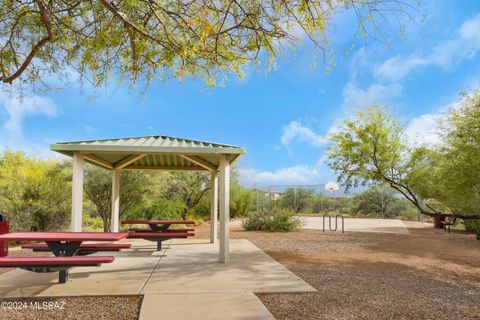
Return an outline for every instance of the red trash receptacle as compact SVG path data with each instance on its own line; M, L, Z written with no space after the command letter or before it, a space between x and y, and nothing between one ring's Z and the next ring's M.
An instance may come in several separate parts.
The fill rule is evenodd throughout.
M8 241L2 240L4 241L0 240L0 257L4 257L8 255ZM5 222L0 222L0 234L10 233L9 232L9 222L7 221L3 221Z
M435 216L433 222L434 228L441 229L444 227L443 221L444 223L445 221L445 217L443 216Z

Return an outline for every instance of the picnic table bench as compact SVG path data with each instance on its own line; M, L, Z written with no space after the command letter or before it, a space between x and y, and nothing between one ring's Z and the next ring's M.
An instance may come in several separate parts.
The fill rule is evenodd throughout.
M446 221L441 221L443 228L446 232L451 233L451 231L455 225L457 218L453 216L449 216Z
M195 221L183 220L127 220L122 222L123 225L132 225L141 224L148 225L150 229L142 228L128 228L129 233L128 238L141 238L150 241L157 242L157 251L160 251L162 248L162 242L174 238L186 238L190 236L194 236L194 229L190 228L182 229L180 228L170 229L170 225L193 225Z
M78 247L74 255L86 255L98 252L119 251L122 249L127 249L131 248L131 244L123 243L122 244L118 243L91 243L85 244L81 243ZM23 245L20 247L23 249L31 249L35 252L46 252L51 251L50 247L44 243L37 243L33 244Z
M0 257L0 268L7 268L18 267L30 271L39 273L46 272L59 272L59 283L65 283L68 279L68 272L69 268L77 266L99 266L103 263L111 263L116 259L112 256L75 256L84 241L118 241L127 237L129 233L123 232L108 232L104 233L100 232L14 232L0 235L0 240L11 241L28 241L45 242L45 246L55 255L51 257Z

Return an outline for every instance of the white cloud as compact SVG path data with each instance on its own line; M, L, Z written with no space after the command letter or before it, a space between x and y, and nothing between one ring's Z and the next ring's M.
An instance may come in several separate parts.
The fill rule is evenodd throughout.
M238 167L238 177L241 184L250 187L256 185L260 187L287 185L317 185L325 183L327 181L335 180L336 178L332 170L328 166L326 162L327 158L326 154L322 154L317 160L316 162L309 164L300 164L282 168L272 171L265 170L265 171L248 168Z
M260 186L277 185L289 185L293 184L297 185L302 184L318 184L322 182L320 169L316 166L297 165L292 167L283 168L275 171L258 171L254 169L238 169L239 180L242 185L252 186L256 184Z
M412 55L406 58L399 55L389 59L375 69L374 74L379 77L393 81L397 81L403 78L413 70L421 66L425 66L429 63L428 61L419 57L415 55Z
M380 65L375 67L374 71L374 75L385 80L394 81L398 81L404 78L413 71L432 65L447 69L452 67L464 60L473 58L480 50L480 14L477 14L475 17L464 22L460 28L456 37L448 40L435 46L430 54L426 55L422 55L417 53L407 56L398 55L385 61Z
M7 119L4 123L4 130L9 134L18 136L22 135L22 126L24 118L36 114L41 114L50 117L56 117L58 113L58 109L52 100L46 97L41 96L17 97L19 96L11 97L4 94L0 93L0 102L5 110L7 115Z
M455 101L440 108L439 108L437 112L420 115L410 120L405 129L405 133L408 144L413 147L427 145L433 146L442 144L442 133L450 129L447 119L448 113L452 110L460 108L463 104L459 101Z
M464 22L460 29L459 33L462 38L470 42L477 50L480 49L480 14L478 14L472 19L468 20Z
M85 131L85 132L90 133L97 133L100 131L95 127L93 127L87 124L86 124L82 125L82 126Z
M392 84L388 85L378 84L374 84L370 85L367 89L363 89L359 87L355 82L351 81L345 85L342 95L343 95L343 102L344 106L356 108L377 103L384 103L394 97L398 96L403 91L403 86L399 84Z
M424 145L429 146L441 144L442 141L439 133L442 127L442 123L444 114L439 112L440 113L436 113L424 114L410 120L405 130L407 141L410 146L419 146Z
M300 120L291 121L291 122L283 128L283 132L280 140L283 145L288 148L293 141L298 141L303 142L316 147L321 146L327 143L328 139L324 136L316 133L311 129L303 124Z

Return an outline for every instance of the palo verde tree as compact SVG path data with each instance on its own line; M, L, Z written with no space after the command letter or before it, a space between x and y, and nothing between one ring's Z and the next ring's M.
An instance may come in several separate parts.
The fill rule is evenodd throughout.
M12 231L46 231L64 228L69 218L71 198L71 173L69 163L50 160L41 160L28 156L21 152L4 151L0 156L0 212L5 214L10 222Z
M381 38L385 27L384 20L398 21L417 13L415 0L342 0L338 1L310 0L277 1L269 0L190 0L146 0L130 1L108 0L91 1L73 0L0 0L0 82L4 84L40 84L50 75L58 76L74 70L90 80L94 86L102 86L111 75L121 81L127 79L135 83L141 80L147 85L155 78L166 79L173 77L197 77L205 80L208 85L212 85L228 73L233 72L242 76L242 67L250 63L272 66L276 58L287 48L292 48L303 34L325 52L328 47L328 33L333 29L332 18L336 13L349 10L355 14L358 22L357 32L363 36Z

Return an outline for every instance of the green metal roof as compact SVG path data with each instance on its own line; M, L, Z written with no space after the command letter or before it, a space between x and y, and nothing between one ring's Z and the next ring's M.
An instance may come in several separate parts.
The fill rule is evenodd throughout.
M165 136L148 136L142 137L121 138L57 143L50 146L51 150L70 156L78 152L83 154L87 162L109 169L117 168L126 170L130 169L183 170L214 171L218 169L220 156L225 154L233 164L245 153L245 149L237 146L208 142L173 137Z

